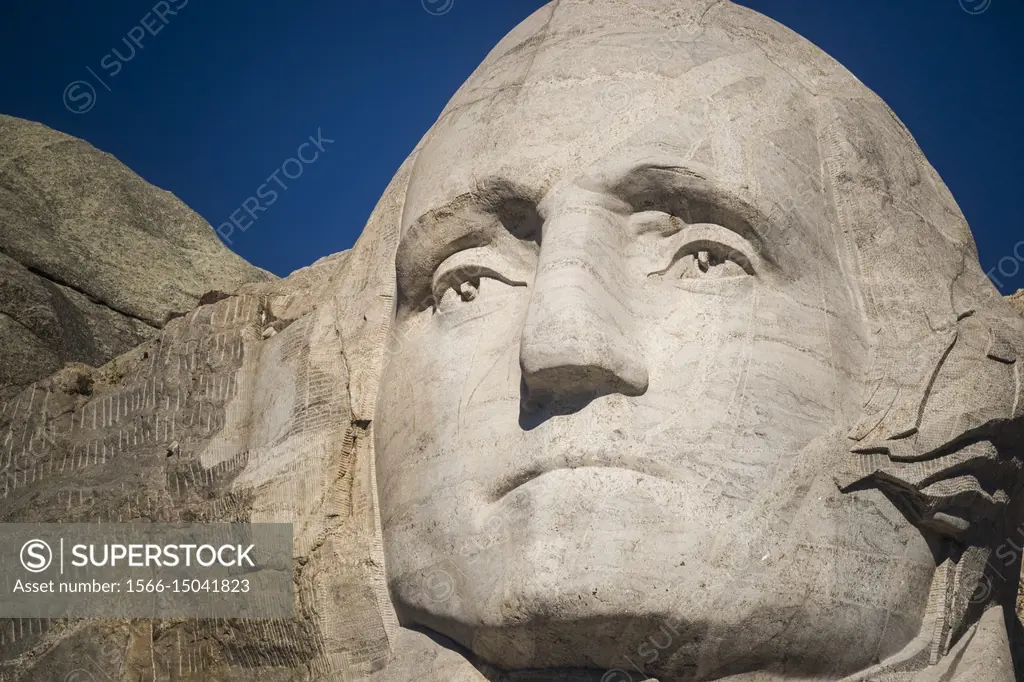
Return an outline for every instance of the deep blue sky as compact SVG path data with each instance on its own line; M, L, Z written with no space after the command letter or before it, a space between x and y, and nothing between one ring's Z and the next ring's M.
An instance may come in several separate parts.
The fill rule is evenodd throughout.
M247 260L281 275L352 245L389 178L461 83L496 41L541 4L543 0L458 0L441 16L430 14L453 0L296 1L292 0L105 0L101 3L41 0L31 3L5 2L0 14L0 62L5 65L0 97L0 112L40 121L109 151L150 182L173 192L217 227L317 130L336 141L294 181L278 176L289 187L268 210L245 232L235 231L231 246ZM1003 274L993 271L1006 293L1024 286L1024 262L1015 261L1012 250L1024 237L1019 208L1023 182L1024 144L1021 133L1024 4L1019 0L742 0L822 46L885 99L907 125L952 190L973 228L986 271L1003 260ZM62 100L66 86L80 79L97 89L94 106L85 114L70 113ZM122 40L154 8L181 8L163 24L151 13L146 20L157 35L144 34L133 58ZM126 59L115 76L100 62L115 46ZM83 85L68 91L74 107L88 103ZM106 82L106 91L89 69Z

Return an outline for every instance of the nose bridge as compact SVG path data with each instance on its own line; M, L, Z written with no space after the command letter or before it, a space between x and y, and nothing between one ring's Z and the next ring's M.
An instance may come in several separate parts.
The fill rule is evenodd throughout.
M594 396L615 392L638 396L647 389L648 376L636 334L635 321L630 309L630 284L625 265L627 239L621 214L595 200L589 191L576 190L551 208L543 229L543 238L531 300L524 327L520 350L523 379L531 400L548 400L559 397Z

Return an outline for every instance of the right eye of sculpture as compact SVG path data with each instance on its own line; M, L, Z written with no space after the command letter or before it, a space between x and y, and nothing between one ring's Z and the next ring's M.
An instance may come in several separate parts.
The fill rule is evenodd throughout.
M707 240L700 240L686 244L676 255L675 261L665 274L681 279L724 279L739 278L756 274L749 259L739 250L721 243Z
M665 267L648 275L670 280L699 280L730 281L758 275L762 262L757 252L746 239L734 231L717 224L705 223L682 225L678 218L673 218L665 224L673 226L674 234L664 239L671 250L671 258Z
M493 249L486 247L477 247L458 252L447 258L438 266L433 277L432 290L433 305L435 309L444 301L447 295L467 303L476 299L479 293L481 279L486 278L495 280L510 286L528 286L524 279L513 278L520 274L509 260ZM457 296L452 296L447 293L452 292Z

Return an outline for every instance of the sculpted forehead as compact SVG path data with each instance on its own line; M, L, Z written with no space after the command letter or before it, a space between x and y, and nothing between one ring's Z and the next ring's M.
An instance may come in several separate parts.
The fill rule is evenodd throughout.
M606 165L667 158L712 169L718 180L758 195L761 184L779 180L772 168L788 165L789 183L819 183L815 116L811 97L796 81L772 63L760 50L685 26L622 26L602 31L574 32L572 26L579 3L566 3L551 17L549 7L534 16L502 43L451 102L420 148L406 200L403 229L426 213L494 178L507 180L541 196L555 184Z

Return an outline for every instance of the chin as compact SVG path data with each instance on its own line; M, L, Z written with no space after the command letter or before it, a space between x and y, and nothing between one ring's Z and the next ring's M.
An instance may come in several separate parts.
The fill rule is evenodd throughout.
M781 677L842 678L902 649L919 631L926 583L916 579L898 604L882 604L887 592L853 574L830 572L829 557L780 548L781 539L764 532L739 532L718 509L699 514L685 505L694 496L680 483L621 469L585 467L547 472L528 480L489 506L454 513L500 520L499 524L476 525L476 534L439 536L438 529L465 527L439 511L431 522L405 528L406 536L391 536L390 551L419 547L419 551L399 551L389 566L396 605L403 624L428 628L453 639L479 658L506 670L541 668L639 669L662 680L716 679L774 669ZM884 575L883 585L899 585L903 574ZM921 580L930 568L928 556L921 556ZM427 569L421 568L424 555L435 558ZM445 554L438 546L457 548Z
M478 614L403 612L402 619L452 638L478 659L508 671L558 668L639 671L667 682L729 678L754 673L768 674L763 680L790 678L839 679L875 664L877 643L866 641L860 620L825 611L817 604L782 604L745 595L742 604L723 604L711 609L695 604L681 606L664 597L660 607L650 602L639 605L622 592L615 592L614 581L603 583L572 581L560 586L547 585L545 591L527 590L505 594L506 614ZM606 599L599 598L602 587L607 590Z

